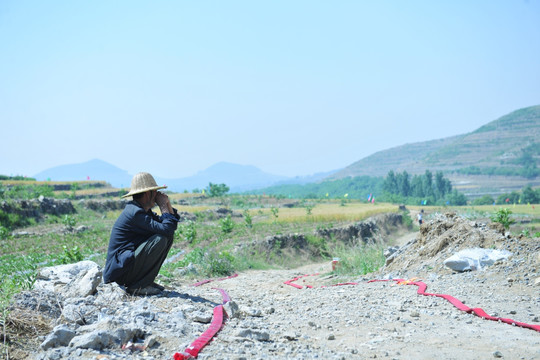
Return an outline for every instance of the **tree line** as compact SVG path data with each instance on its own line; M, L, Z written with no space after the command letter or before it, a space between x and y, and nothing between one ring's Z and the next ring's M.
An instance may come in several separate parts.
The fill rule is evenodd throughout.
M530 186L526 186L520 192L516 191L499 195L496 199L489 195L485 195L472 201L472 205L490 205L495 204L499 205L518 204L540 204L540 188L534 189Z
M406 171L396 173L390 170L383 182L382 189L383 190L382 201L397 202L401 202L409 204L436 205L465 205L468 199L462 194L453 189L450 180L444 177L443 171L438 171L434 174L427 169L423 175L416 175L410 176Z

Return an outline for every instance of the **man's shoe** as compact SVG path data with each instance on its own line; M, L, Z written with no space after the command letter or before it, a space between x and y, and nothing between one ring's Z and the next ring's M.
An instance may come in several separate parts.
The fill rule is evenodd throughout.
M161 291L165 290L165 287L154 282L149 286L151 286L160 290Z
M160 294L163 291L151 285L148 286L143 288L131 288L127 287L126 292L132 295L147 296Z

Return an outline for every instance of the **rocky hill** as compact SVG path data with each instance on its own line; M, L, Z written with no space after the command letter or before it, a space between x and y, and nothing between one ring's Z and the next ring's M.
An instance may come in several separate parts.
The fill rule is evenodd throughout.
M333 175L330 179L335 179L352 176L386 176L390 170L397 172L406 171L410 174L423 174L428 168L431 172L442 170L456 188L470 195L480 195L487 193L494 195L520 189L527 185L540 186L540 176L525 176L524 168L540 168L540 105L517 110L489 123L470 133L431 141L404 145L378 152L354 163Z

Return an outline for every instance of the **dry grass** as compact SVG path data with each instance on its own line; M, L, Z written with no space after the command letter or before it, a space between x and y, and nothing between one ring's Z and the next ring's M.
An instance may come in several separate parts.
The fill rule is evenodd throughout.
M508 205L487 205L477 206L471 207L476 210L481 211L492 213L496 212L502 208L507 208L512 211L513 214L517 214L530 215L536 217L540 217L540 205L536 204L537 205L518 204L516 205L510 204Z
M104 181L94 181L90 180L84 181L43 181L21 180L0 180L0 184L7 185L65 185L71 185L75 183L79 185L77 186L83 187L87 185L99 184L105 188L108 184Z
M177 205L173 205L173 207L177 209L180 212L186 212L193 213L202 212L213 208L215 207L209 206L193 206Z
M6 315L4 320L0 325L2 331L0 349L0 358L15 360L22 359L28 359L29 353L33 352L39 345L39 337L48 334L52 329L48 320L40 314L25 308L12 308Z
M312 208L311 215L308 215L306 208L301 207L289 208L278 208L278 218L275 220L271 209L266 208L259 210L250 210L251 215L255 215L261 212L266 218L268 223L274 221L281 222L320 222L343 221L359 221L380 213L391 212L396 212L398 209L397 205L385 204L347 203L344 207L336 203L327 203L323 204L318 204Z

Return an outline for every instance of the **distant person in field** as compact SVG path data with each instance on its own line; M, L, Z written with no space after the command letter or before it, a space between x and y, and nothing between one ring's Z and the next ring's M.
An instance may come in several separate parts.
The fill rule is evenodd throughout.
M422 209L418 214L417 216L419 225L422 225L423 221L424 210Z
M155 279L172 245L174 235L179 218L177 210L173 209L167 195L157 190L166 188L166 186L158 186L150 173L140 172L133 177L130 191L122 197L132 196L133 200L128 203L112 228L105 267L103 273L103 278L105 283L115 282L126 287L126 291L131 294L146 295L157 295L163 291L164 287L155 283ZM159 216L151 210L156 204L160 208L161 216Z

